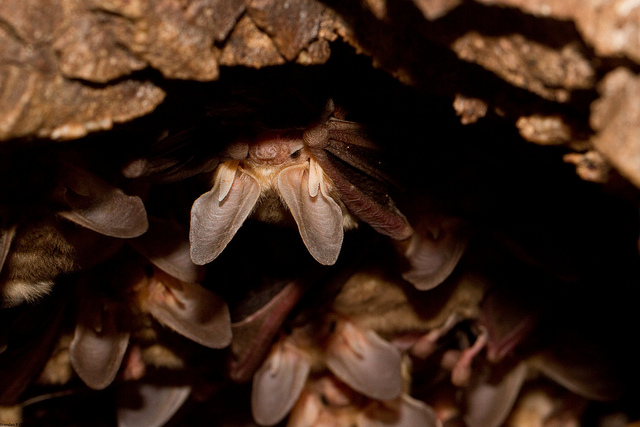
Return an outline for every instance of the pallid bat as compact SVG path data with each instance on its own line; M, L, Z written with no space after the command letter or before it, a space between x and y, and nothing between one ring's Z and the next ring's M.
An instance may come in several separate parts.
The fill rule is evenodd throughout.
M35 218L19 219L11 224L3 226L0 241L0 294L3 306L14 306L26 301L33 301L49 293L59 275L90 267L114 254L125 243L121 240L141 236L148 228L146 210L140 197L128 195L96 175L70 163L64 163L58 172L59 181Z
M223 299L194 281L202 275L200 269L191 263L188 254L188 245L184 239L179 239L181 234L179 226L166 221L152 219L150 233L132 241L132 245L148 256L152 266L148 266L145 260L132 254L125 254L127 259L114 267L121 269L115 274L105 273L107 288L118 289L127 295L128 303L122 298L108 297L108 291L100 292L93 283L83 283L80 289L82 296L74 338L70 346L70 354L73 367L86 384L95 389L104 388L112 382L120 367L128 345L131 327L130 316L134 313L149 314L159 322L191 340L211 348L223 348L231 342L231 324L229 310Z
M298 400L311 372L328 368L337 377L354 390L376 400L395 400L402 394L403 386L400 351L370 330L362 330L349 321L327 319L331 324L322 326L322 330L316 330L311 324L294 330L290 336L282 339L274 345L271 352L254 376L252 391L252 412L257 423L266 426L276 424L284 418Z
M572 325L563 309L551 308L542 295L547 295L543 285L535 286L536 275L528 278L532 283L522 280L519 288L514 289L510 283L496 286L487 294L480 307L478 322L484 333L471 348L462 351L470 359L465 362L466 378L464 392L464 420L469 427L501 426L509 414L527 377L534 373L539 373L570 391L589 400L608 401L621 397L622 387L620 379L614 368L616 364L586 336L590 332L588 327ZM545 339L532 348L526 346L528 337L535 338L535 332L542 327L541 322L544 317L552 326L553 331L545 331ZM484 360L478 357L480 348L486 350ZM474 357L479 359L472 368L471 363Z
M386 191L387 179L375 166L368 163L362 154L379 149L364 137L362 125L330 117L335 109L330 101L321 120L304 130L268 131L251 143L239 143L227 150L231 158L219 164L213 178L212 189L198 198L192 206L190 236L192 261L200 265L211 262L221 253L247 218L253 213L257 218L271 222L281 221L287 211L293 216L303 241L312 256L321 264L331 265L336 262L342 246L344 229L354 228L356 218L367 223L377 231L401 241L412 235L412 229L404 216L395 206Z

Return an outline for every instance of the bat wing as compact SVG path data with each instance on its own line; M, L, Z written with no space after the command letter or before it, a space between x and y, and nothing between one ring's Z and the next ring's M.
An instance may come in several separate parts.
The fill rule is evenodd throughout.
M289 167L281 171L278 177L278 187L297 224L304 243L313 257L323 265L333 265L337 259L343 242L343 217L341 208L326 192L324 183L317 170L313 171L314 166L308 167L306 163ZM319 192L317 186L321 187Z
M64 188L62 197L64 202L70 209L58 213L64 218L104 235L121 238L130 238L139 236L148 230L148 222L145 208L141 199L136 196L130 196L93 174L80 168L67 164L61 178Z
M123 385L120 389L117 397L118 405L116 414L119 427L160 427L165 425L180 408L191 394L191 386L154 385L156 384L135 383Z
M196 200L192 206L190 232L189 236L191 247L190 251L192 260L195 264L204 265L214 260L224 249L252 211L260 195L260 186L256 179L246 173L236 173L233 167L233 175L230 181L226 179L228 170L219 171L216 176L217 182L209 192L205 193ZM218 167L229 169L228 161Z
M282 342L275 345L272 351L263 364L254 375L251 399L252 411L254 419L258 424L266 426L275 425L287 415L298 399L306 382L310 369L310 361L302 352L291 344Z
M129 331L122 327L123 320L127 315L123 308L109 302L103 297L96 295L91 297L87 295L79 306L78 318L73 338L69 348L71 364L78 375L89 387L99 390L108 386L114 379L122 363L129 341Z
M212 348L224 348L231 342L231 323L229 309L224 299L196 283L182 282L167 274L157 270L150 280L150 291L147 309L159 322L171 328L182 335L202 345Z
M349 322L340 322L326 350L326 364L334 374L353 389L369 397L379 400L390 400L398 398L402 391L401 354L394 346L380 337L372 330L362 331Z
M353 167L342 159L342 154L335 155L325 149L315 148L309 150L333 183L342 201L350 212L380 233L398 240L403 240L409 237L413 231L406 218L396 207L388 194L388 186L371 176L361 169ZM332 152L340 152L336 148Z
M233 336L231 346L232 357L229 363L229 375L235 382L244 382L249 380L268 351L274 338L277 334L285 319L303 295L305 289L296 281L288 284L264 306L241 321L232 325Z

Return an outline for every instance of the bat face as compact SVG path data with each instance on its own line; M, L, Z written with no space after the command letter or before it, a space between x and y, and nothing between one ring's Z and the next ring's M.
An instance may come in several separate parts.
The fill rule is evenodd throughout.
M313 257L322 265L334 265L342 247L344 230L355 226L355 217L369 224L376 230L397 239L406 239L414 232L406 219L396 208L388 197L382 174L357 153L375 150L374 146L361 135L361 128L358 124L330 118L334 105L330 102L321 120L302 131L268 131L246 146L240 143L234 144L224 152L230 159L219 164L214 175L212 189L196 200L192 206L190 237L192 261L199 265L209 263L221 253L243 223L252 213L257 219L269 222L280 222L288 217L287 210L295 221L303 241ZM360 146L360 151L354 150L354 146Z

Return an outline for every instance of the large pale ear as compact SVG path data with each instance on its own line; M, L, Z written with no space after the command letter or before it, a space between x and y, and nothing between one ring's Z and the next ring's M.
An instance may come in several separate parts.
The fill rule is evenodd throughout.
M358 427L383 427L387 426L400 427L440 427L441 425L433 409L421 401L414 399L404 393L401 397L393 401L383 402L377 402L368 407L358 418Z
M517 398L526 377L528 368L525 363L520 363L510 370L496 383L490 382L486 379L478 381L468 387L465 391L465 401L464 420L469 427L497 427L502 425L509 414Z
M278 177L278 187L282 196L290 210L295 220L304 243L313 257L320 263L324 265L333 265L336 261L340 252L343 240L343 216L340 206L326 192L321 170L319 175L315 170L311 182L308 164L304 163L299 165L291 166L281 171Z
M203 267L195 265L190 258L190 248L187 230L176 222L157 218L149 217L149 231L138 238L129 240L130 245L157 267L181 281L193 283L199 282L203 276Z
M131 238L139 236L147 231L148 225L146 210L142 201L139 197L126 195L122 190L111 185L97 176L87 171L69 164L65 164L61 177L63 188L61 194L62 202L68 206L70 210L58 212L64 218L104 235L120 238Z
M12 241L16 231L17 226L13 226L6 229L0 227L0 272L1 272L5 261L9 253Z
M198 198L192 206L189 238L191 246L190 251L192 261L198 265L204 265L214 260L224 249L250 214L260 195L260 186L256 179L244 172L234 172L234 178L230 182L225 179L220 179L220 183L216 182L211 190ZM216 181L222 176L226 177L228 174L218 171ZM218 168L228 168L227 161Z
M353 389L367 396L377 400L390 400L398 398L402 391L401 355L398 349L371 330L362 331L351 323L347 321L342 321L336 325L336 331L328 344L326 351L326 364L335 375Z
M149 280L149 293L146 301L143 301L144 308L161 323L171 328L182 335L202 345L212 348L222 348L228 346L231 341L231 321L228 307L224 299L196 283L182 282L156 268L154 274Z
M281 421L290 411L298 399L306 382L310 369L310 359L299 349L285 341L276 344L263 364L254 375L251 399L253 417L257 424L264 426L272 426Z
M120 367L128 345L130 334L128 328L123 327L123 323L128 319L128 314L123 306L97 295L88 296L80 302L78 317L73 339L69 348L71 364L78 375L89 387L99 390L108 386L114 379Z
M117 398L118 405L116 414L118 427L160 427L165 425L182 406L191 393L191 387L186 385L181 386L161 385L137 383L123 385L120 389Z
M415 232L407 242L397 245L404 248L403 254L409 263L409 270L403 273L402 277L420 290L429 290L440 284L451 274L458 263L467 245L467 237L461 232L462 224L460 220L450 219L436 222L422 218L415 228Z

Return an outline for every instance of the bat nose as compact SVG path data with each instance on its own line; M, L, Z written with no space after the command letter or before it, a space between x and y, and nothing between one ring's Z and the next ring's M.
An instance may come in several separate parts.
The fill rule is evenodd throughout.
M256 162L271 165L279 165L285 162L288 157L288 148L286 143L284 143L279 139L268 139L252 144L248 155Z
M254 149L252 154L259 160L270 160L274 159L278 156L279 150L276 143L272 142L265 142L257 145Z

